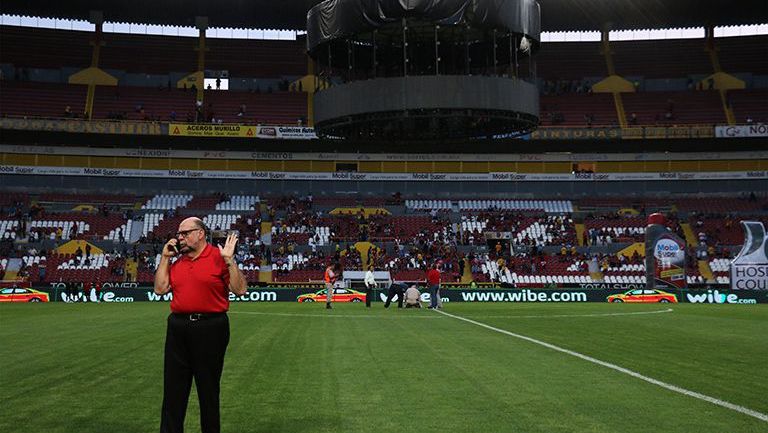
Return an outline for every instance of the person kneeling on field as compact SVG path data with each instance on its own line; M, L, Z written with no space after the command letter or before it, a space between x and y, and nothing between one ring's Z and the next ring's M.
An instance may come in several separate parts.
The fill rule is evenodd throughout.
M406 308L421 308L422 306L420 300L421 295L419 291L415 285L411 285L405 292L404 299Z
M398 308L402 308L403 304L404 294L408 287L405 283L393 282L390 286L388 290L388 295L384 307L388 309L393 299L397 297Z

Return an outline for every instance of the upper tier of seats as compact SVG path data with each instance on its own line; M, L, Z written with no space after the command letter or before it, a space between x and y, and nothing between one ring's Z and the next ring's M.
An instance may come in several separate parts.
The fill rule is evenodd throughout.
M207 39L206 69L229 71L232 78L274 78L305 75L307 70L306 47L301 37L294 41L273 40ZM705 39L678 39L674 40L620 41L610 43L616 74L627 77L660 78L681 78L711 74L713 70ZM147 74L190 73L197 67L197 38L147 35L104 33L99 66L102 68ZM0 26L0 38L3 42L3 49L0 53L0 63L9 63L18 67L55 69L62 68L84 68L90 66L93 34L88 32ZM538 77L551 80L564 80L600 79L608 74L601 42L552 42L544 44L536 57ZM768 37L764 36L717 38L715 42L722 71L735 74L768 74Z
M205 91L204 115L206 119L211 116L226 123L270 124L285 125L296 124L298 119L306 117L307 103L305 93L289 92L259 93L243 91L212 91ZM172 121L171 113L176 112L176 122L186 122L189 116L194 121L196 95L191 91L119 86L114 88L98 87L95 94L93 119L108 119L117 114L123 115L128 120L151 120ZM86 86L54 83L0 81L0 92L2 99L0 106L0 115L21 116L29 115L41 117L59 118L66 117L65 110L67 106L80 118L83 113L87 91ZM238 116L242 105L246 105L244 115Z
M132 73L167 74L171 72L190 73L197 68L197 38L145 35L104 33L99 66L104 69L121 70ZM206 69L230 71L230 77L241 77L278 78L284 76L300 76L305 74L307 65L304 41L290 41L225 39L207 39ZM45 68L53 69L65 67L84 68L90 66L91 58L93 33L77 31L64 31L49 29L34 29L10 26L0 26L0 39L4 48L0 52L0 63L12 63L18 67Z

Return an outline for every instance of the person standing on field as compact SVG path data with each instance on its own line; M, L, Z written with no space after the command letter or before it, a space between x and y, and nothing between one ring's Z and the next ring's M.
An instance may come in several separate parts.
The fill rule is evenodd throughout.
M324 276L324 280L326 289L326 309L332 309L331 303L335 285L339 276L340 270L340 266L338 263L334 263L326 268Z
M427 282L429 287L430 297L430 309L437 309L441 307L439 304L440 294L440 282L441 278L437 263L434 263L430 269L427 274Z
M366 307L370 309L373 296L373 289L377 287L376 281L374 276L373 267L374 266L370 265L365 275L364 282L366 289Z
M201 433L220 433L220 381L230 334L228 315L229 297L230 292L240 296L247 292L246 280L235 262L234 256L238 235L232 232L227 236L224 246L215 247L208 243L206 237L208 230L200 218L191 217L182 221L175 236L164 245L154 281L154 292L159 295L173 292L167 324L164 364L163 395L160 428L160 433L182 433L191 386L194 378L199 400ZM173 257L178 258L174 263L170 263Z

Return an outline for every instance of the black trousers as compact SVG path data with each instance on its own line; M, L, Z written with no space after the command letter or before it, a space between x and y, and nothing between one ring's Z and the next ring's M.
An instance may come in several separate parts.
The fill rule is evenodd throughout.
M385 308L389 308L393 298L398 295L398 308L402 308L403 306L404 295L407 288L406 284L394 283L390 285L388 291L388 295L385 304Z
M226 349L229 341L229 322L226 313L191 317L187 314L171 314L168 318L164 364L164 387L160 433L182 433L193 377L195 383L199 400L201 429L202 433L220 433L220 382Z
M371 305L372 300L373 296L373 288L371 287L367 287L366 290L366 307L370 307Z

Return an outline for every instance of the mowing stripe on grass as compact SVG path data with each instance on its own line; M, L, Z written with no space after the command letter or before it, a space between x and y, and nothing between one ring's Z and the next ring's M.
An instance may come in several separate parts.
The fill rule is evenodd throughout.
M434 310L443 315L510 336L523 340L584 360L628 375L669 390L732 410L758 419L768 423L768 415L751 409L693 391L688 390L641 374L614 364L607 362L536 339L495 327L470 319L455 315L439 310Z
M402 316L389 315L387 316L373 315L321 314L291 313L251 312L237 311L229 311L228 314L242 314L272 316L295 317L320 317L343 318L400 318L402 317L420 319L440 319L440 316L426 315L414 316L416 315ZM474 316L477 318L566 318L591 317L602 317L621 316L644 315L666 313L675 311L671 309L643 312L611 313L577 314L573 315L502 315L480 316Z
M663 310L640 312L612 313L577 314L569 315L500 315L478 316L473 316L476 318L545 318L550 318L595 317L625 316L670 313L674 311L673 309L669 308L670 309Z
M441 319L441 316L427 315L389 315L385 316L379 315L356 315L332 314L315 314L293 313L281 313L259 312L229 311L228 314L243 314L256 315L273 316L296 317L316 317L339 318L364 318L368 319L383 318L391 318L399 320L404 318L425 319Z

